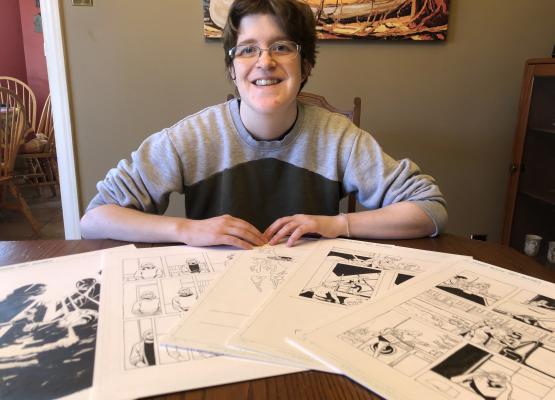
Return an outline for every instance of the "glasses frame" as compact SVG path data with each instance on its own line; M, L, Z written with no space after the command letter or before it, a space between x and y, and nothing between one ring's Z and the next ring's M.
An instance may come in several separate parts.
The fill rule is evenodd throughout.
M291 58L301 53L301 45L293 41L287 40L280 40L273 43L267 48L262 48L257 45L245 45L235 46L228 50L228 54L232 61L233 61L237 58L240 60L258 60L262 54L263 51L267 51L270 57L275 60L279 60L281 57L275 57L271 49L275 45L281 43L288 43L293 44L296 48L296 53L291 55ZM253 55L252 57L236 57L235 52L239 46L249 46L254 48L258 50L257 55Z

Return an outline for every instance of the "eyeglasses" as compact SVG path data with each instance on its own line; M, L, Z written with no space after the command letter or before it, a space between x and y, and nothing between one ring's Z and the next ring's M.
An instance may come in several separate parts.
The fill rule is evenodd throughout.
M276 60L285 60L294 58L299 52L300 54L301 46L292 41L279 41L270 45L269 48L262 48L256 45L252 44L239 45L229 50L228 54L232 59L249 60L254 60L259 58L263 51L267 51L272 58Z

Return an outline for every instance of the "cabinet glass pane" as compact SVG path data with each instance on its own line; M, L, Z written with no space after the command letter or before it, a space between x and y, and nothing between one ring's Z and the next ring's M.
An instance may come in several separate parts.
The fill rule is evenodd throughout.
M544 261L548 241L555 240L555 77L535 77L533 84L531 101L528 118L528 123L523 152L514 215L513 226L509 245L522 250L525 235L530 233L539 235L544 238L538 257L539 261Z

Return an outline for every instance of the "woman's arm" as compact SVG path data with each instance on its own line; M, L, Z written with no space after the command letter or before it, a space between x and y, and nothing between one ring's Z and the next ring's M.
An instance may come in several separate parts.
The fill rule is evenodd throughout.
M389 205L380 209L333 216L318 216L301 214L278 219L264 232L264 236L273 246L290 234L287 245L291 246L304 235L309 233L318 234L327 238L334 238L340 236L355 238L376 239L399 239L423 237L433 235L436 231L436 227L432 219L418 206L410 202L405 201Z
M243 220L226 215L203 220L193 220L184 218L155 215L111 204L99 206L88 211L81 219L82 237L88 239L111 239L135 242L178 242L196 246L204 246L225 244L249 250L254 245L261 245L266 243L262 234L254 226Z

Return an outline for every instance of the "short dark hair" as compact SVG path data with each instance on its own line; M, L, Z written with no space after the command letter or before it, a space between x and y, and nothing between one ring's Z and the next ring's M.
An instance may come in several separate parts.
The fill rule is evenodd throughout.
M272 15L276 17L279 26L286 34L288 38L301 46L301 71L304 77L301 87L302 88L306 82L310 71L306 71L307 63L312 69L316 62L316 22L315 17L310 7L306 4L297 0L235 0L230 7L229 12L223 34L223 45L225 53L225 63L228 73L233 64L233 60L229 54L229 50L237 45L237 41L239 28L242 18L249 15L260 14Z

